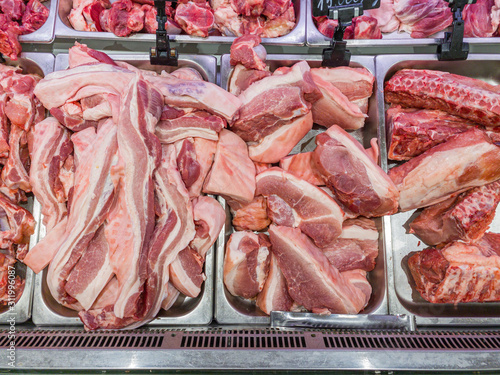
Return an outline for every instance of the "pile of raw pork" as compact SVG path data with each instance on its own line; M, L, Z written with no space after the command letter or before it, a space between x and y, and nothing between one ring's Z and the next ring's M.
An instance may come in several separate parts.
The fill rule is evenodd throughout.
M416 0L381 0L380 8L372 10L365 11L363 15L354 19L353 24L346 29L344 39L382 39L382 33L391 33L398 30L409 33L412 38L425 38L444 30L452 24L453 20L452 13L449 6L449 2L442 0L430 0L426 1ZM493 37L500 36L499 26L500 22L500 0L478 0L475 4L465 5L463 12L463 16L465 31L465 37ZM314 17L314 21L320 32L331 39L338 22L323 17Z
M295 27L295 12L291 0L259 0L249 2L245 0L213 0L209 3L205 0L183 0L175 3L166 2L165 10L168 20L166 28L168 34L173 35L183 32L190 35L204 37L211 35L240 36L244 34L253 34L268 38L278 37L289 33ZM75 30L84 31L99 31L110 32L122 37L138 32L155 33L158 26L156 17L157 13L153 0L119 0L112 2L108 0L74 0L72 9L68 17L70 23Z
M423 208L410 224L410 233L414 233L427 245L434 246L413 254L407 262L415 282L417 290L426 301L437 303L500 301L500 234L486 232L493 220L500 198L500 89L483 81L440 71L403 69L394 74L385 84L385 99L391 106L387 111L389 159L406 162L391 169L389 175L400 192L399 207L401 211Z
M29 149L32 145L30 137L34 125L45 117L44 108L34 95L33 91L35 86L41 77L22 73L21 69L0 64L0 162L2 166L0 180L0 305L5 304L12 299L12 295L8 293L9 271L14 270L16 258L22 261L28 252L30 237L34 232L35 221L31 213L20 205L26 206L27 198L26 194L32 191L29 175L30 166ZM17 275L15 279L15 288L16 300L20 298L24 288L24 281Z
M31 33L39 29L44 24L48 17L50 11L38 0L29 0L27 3L22 0L0 0L0 54L6 55L13 60L16 60L18 55L21 51L21 46L18 40L18 36Z
M229 91L237 95L242 104L238 111L238 118L230 123L231 148L226 149L232 163L228 167L232 174L219 178L220 189L211 191L224 197L231 208L233 231L226 245L224 263L224 284L231 295L255 300L258 307L267 314L273 311L311 311L317 313L355 314L364 309L370 300L372 288L366 274L374 269L378 252L378 231L372 218L395 213L398 207L398 190L388 176L378 165L378 150L376 142L372 142L373 149L367 150L345 130L362 129L367 117L368 101L372 94L374 76L365 68L311 68L305 60L290 67L280 67L271 73L265 62L265 51L254 36L245 36L237 39L231 48L231 62L234 67L229 83ZM313 127L313 123L329 129L315 136L316 146L314 151L288 155Z

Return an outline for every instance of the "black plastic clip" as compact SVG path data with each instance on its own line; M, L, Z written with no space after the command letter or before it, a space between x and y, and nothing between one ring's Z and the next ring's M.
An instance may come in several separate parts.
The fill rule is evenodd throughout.
M347 48L347 43L343 38L346 26L339 22L339 24L336 28L333 37L331 41L330 48L324 48L322 56L323 54L322 67L328 67L349 66L351 57L351 52Z
M157 17L158 27L156 31L156 46L150 49L150 63L153 65L157 65L178 66L178 54L177 49L170 47L168 35L166 29L166 25L168 21L165 11L165 0L155 0L154 3L157 10Z
M3 56L0 52L0 63L5 63L6 61L3 57Z
M463 43L465 29L462 14L463 8L468 4L476 3L476 0L447 0L453 14L452 32L445 32L444 38L442 43L438 45L437 53L439 61L445 61L466 60L469 52L469 44L464 42Z

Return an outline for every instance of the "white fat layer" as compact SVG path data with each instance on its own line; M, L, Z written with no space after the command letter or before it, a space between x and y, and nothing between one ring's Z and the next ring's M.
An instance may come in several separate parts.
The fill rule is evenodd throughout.
M211 129L196 127L191 128L184 128L174 129L171 131L157 131L157 135L161 136L161 142L165 144L173 143L186 138L192 138L196 137L214 141L219 141L218 133Z
M265 266L264 268L265 262L266 260L269 255L269 251L267 247L261 247L258 252L257 261L257 267L256 272L257 276L257 280L259 284L259 291L262 291L267 276L265 272Z
M405 177L402 183L398 187L400 191L400 204L401 210L409 210L415 208L437 203L447 198L452 193L465 190L471 187L483 185L485 181L479 180L475 180L459 185L458 182L458 177L462 175L467 167L477 163L478 156L486 153L492 150L494 151L497 146L485 142L480 144L434 153L425 159L413 170Z
M195 297L199 294L201 289L197 287L189 276L186 272L186 270L182 267L181 263L177 257L170 265L170 279L176 278L181 285L177 285L178 289L183 293L189 297Z
M379 237L378 231L374 230L366 229L355 225L351 225L343 228L342 232L339 238L347 239L370 240L376 241Z

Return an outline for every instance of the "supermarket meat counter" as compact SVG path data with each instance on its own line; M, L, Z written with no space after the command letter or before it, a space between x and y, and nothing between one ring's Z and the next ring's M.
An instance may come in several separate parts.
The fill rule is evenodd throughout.
M328 68L321 47L329 47L328 20L313 17L313 4L307 1L287 2L296 22L286 35L271 36L278 26L269 10L262 14L262 38L227 35L228 23L204 37L187 35L193 30L172 13L169 27L183 29L169 40L179 53L176 67L151 65L149 52L156 38L143 30L128 37L117 36L119 29L91 16L74 4L51 0L43 32L52 29L56 40L20 40L24 52L16 59L7 57L0 70L2 186L3 284L0 345L4 349L0 369L12 372L112 372L337 371L389 372L460 371L494 372L500 370L500 305L497 298L500 219L495 214L500 199L499 121L500 47L495 30L480 37L466 33L473 7L464 9L468 58L445 62L436 51L452 18L436 33L423 35L416 20L408 27L401 8L395 7L392 19L400 22L390 33L374 10L365 12L344 35L360 36L362 27L377 19L381 40L354 39L346 42L353 52L348 66ZM109 23L118 6L98 3ZM487 28L494 24L492 6L478 0L477 8L490 11ZM243 9L237 9L242 26L249 27ZM142 4L126 12L148 14ZM222 12L214 7L216 25Z

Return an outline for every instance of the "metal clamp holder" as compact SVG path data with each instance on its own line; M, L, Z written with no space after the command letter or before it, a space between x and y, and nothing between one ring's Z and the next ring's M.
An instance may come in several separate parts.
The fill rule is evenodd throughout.
M156 31L156 46L150 49L150 63L153 65L157 65L178 66L178 53L176 48L171 48L170 45L168 35L166 29L166 25L168 21L165 10L165 0L155 0L154 3L157 10L157 17L158 27Z
M450 3L449 5L453 14L452 32L446 32L442 43L438 45L437 53L438 57L438 60L443 61L466 60L469 52L469 44L463 42L464 34L464 22L462 18L462 12L465 5L476 3L476 0L444 0Z
M351 53L347 48L347 43L343 40L346 27L352 24L353 18L363 15L363 9L372 9L380 7L380 0L313 0L313 16L321 16L327 15L329 19L338 20L338 25L336 28L329 48L323 49L323 57L322 66L327 67L348 66L350 62Z

